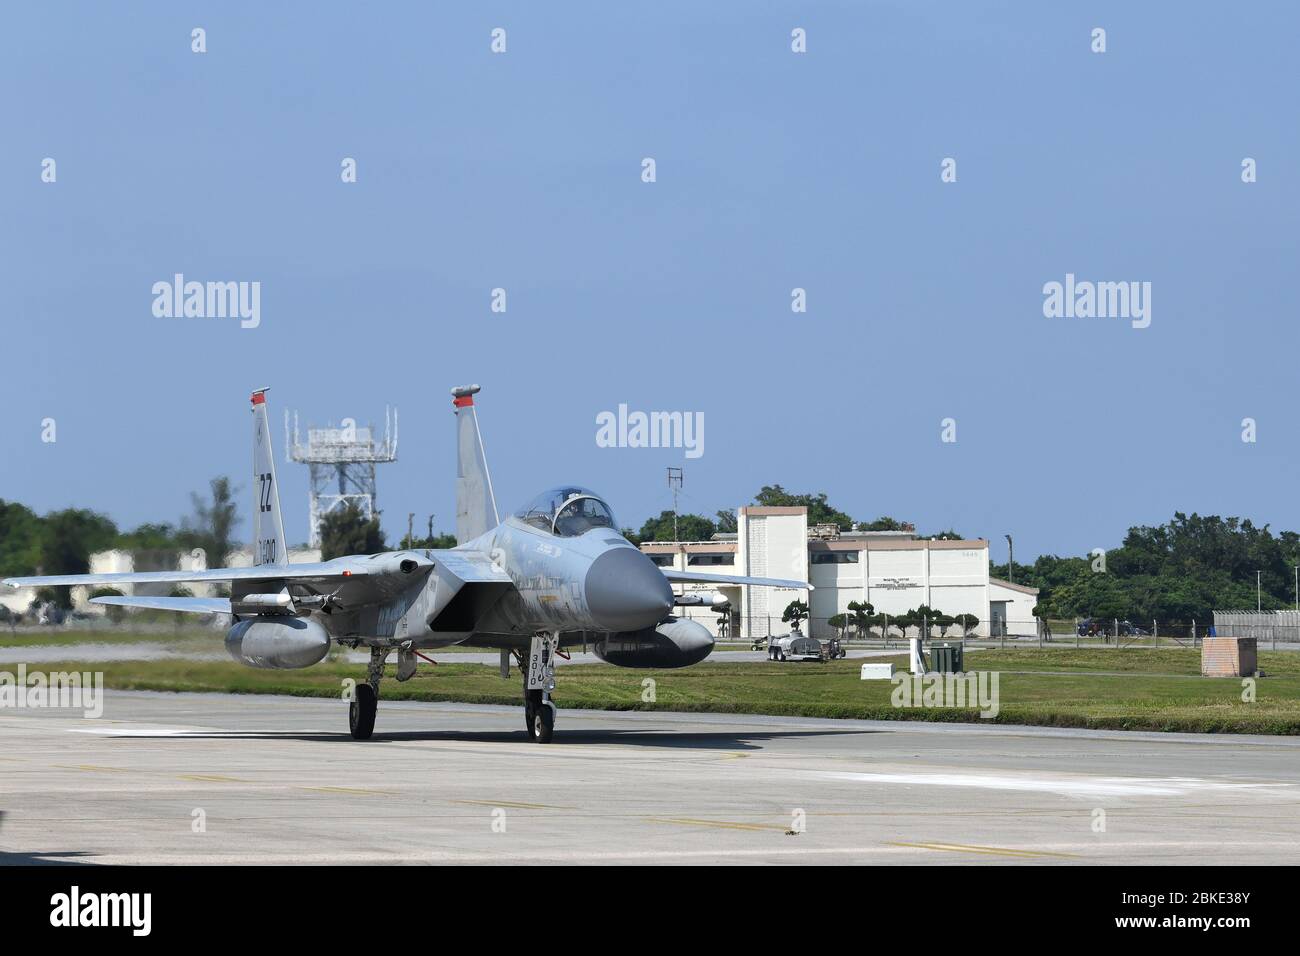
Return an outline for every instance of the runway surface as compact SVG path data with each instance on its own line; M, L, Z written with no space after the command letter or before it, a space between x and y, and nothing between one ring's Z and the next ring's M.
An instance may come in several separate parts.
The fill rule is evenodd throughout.
M374 740L356 743L346 734L346 705L339 701L277 697L108 691L104 716L96 721L65 710L0 710L0 862L125 863L897 863L920 864L1293 863L1300 855L1300 739L1081 731L1022 727L739 716L561 711L554 744L537 745L524 738L521 708L382 701Z

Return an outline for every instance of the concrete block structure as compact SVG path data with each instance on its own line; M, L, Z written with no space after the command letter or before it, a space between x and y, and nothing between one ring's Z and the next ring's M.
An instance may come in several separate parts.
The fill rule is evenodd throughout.
M1227 636L1205 637L1202 643L1202 653L1201 672L1204 677L1240 677L1254 675L1258 670L1257 643L1256 638Z

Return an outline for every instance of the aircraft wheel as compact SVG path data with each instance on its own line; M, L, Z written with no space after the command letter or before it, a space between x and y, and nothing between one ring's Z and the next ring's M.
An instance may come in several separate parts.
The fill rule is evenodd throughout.
M366 740L372 736L377 710L377 696L373 687L368 682L356 685L354 699L350 702L349 713L349 726L352 738L358 740Z
M530 735L535 742L542 743L550 743L553 737L555 718L555 707L544 702L540 691L534 691L529 694L529 700L526 706Z

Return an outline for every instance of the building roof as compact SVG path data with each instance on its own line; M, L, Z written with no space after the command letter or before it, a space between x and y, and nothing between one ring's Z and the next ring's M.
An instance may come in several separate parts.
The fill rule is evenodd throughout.
M1040 593L1040 589L1017 584L1000 579L990 577L989 580L990 585L1000 586L1008 589L1028 594L1037 595Z
M641 544L641 549L655 553L676 552L680 551L688 553L736 553L738 546L736 541L690 541L676 542L648 541Z
M810 539L807 543L810 551L833 551L940 550L986 550L989 542L984 539L963 540L895 538L869 539L841 539ZM713 540L709 541L647 541L640 544L641 549L653 553L732 553L738 551L738 542L734 540ZM1028 591L1033 590L1014 585L1009 586Z

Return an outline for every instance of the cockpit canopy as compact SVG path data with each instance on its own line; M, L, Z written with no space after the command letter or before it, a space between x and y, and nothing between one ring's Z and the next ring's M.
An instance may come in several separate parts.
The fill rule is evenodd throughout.
M617 530L617 522L608 504L591 490L578 486L560 486L541 493L521 509L515 511L514 516L537 528L564 537L576 537L593 528L607 528Z

